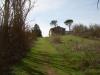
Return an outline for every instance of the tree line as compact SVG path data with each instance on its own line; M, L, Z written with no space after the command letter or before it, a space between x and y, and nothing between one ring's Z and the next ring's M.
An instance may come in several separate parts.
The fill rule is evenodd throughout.
M88 38L100 38L100 25L98 24L85 25L83 24L73 24L73 27L72 24L74 21L71 19L67 19L69 20L66 20L65 19L64 24L68 26L69 30L70 31L66 31L69 32L71 34L80 36ZM57 27L58 26L57 21L58 20L51 20L50 25L54 25L52 26ZM66 32L66 34L67 34L67 33Z
M82 24L76 24L72 29L74 35L83 36L81 37L89 38L96 39L100 38L100 25L98 24L94 24L90 25L87 27L86 25Z

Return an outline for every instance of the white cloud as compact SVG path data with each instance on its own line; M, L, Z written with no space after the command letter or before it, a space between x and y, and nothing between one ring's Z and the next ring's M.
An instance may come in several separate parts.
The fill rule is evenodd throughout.
M34 9L36 13L37 12L44 12L57 9L61 7L62 6L64 2L63 1L65 0L38 0L36 4Z

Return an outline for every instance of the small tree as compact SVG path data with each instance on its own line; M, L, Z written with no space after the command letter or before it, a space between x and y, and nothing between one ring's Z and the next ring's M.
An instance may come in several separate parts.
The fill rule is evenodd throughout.
M32 33L37 37L42 37L42 33L38 24L35 24L32 30Z
M56 27L57 25L57 20L52 20L50 23L50 25L52 25Z
M71 26L73 22L73 20L71 19L69 19L65 21L64 24L69 26L69 31L71 31Z

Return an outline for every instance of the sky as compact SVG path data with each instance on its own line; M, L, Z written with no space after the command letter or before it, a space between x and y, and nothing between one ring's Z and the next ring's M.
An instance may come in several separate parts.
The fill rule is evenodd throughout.
M49 29L53 26L50 26L51 19L52 20L56 20L58 21L58 25L62 27L63 27L67 28L65 29L68 30L68 28L65 24L64 26L64 21L68 19L73 19L74 21L73 25L79 23L85 24L86 25L93 24L97 23L95 24L100 24L100 9L97 9L97 0L37 0L37 1L34 8L31 11L28 16L27 22L32 26L34 26L35 22L36 23L40 26L40 28L42 31L43 36L48 36Z

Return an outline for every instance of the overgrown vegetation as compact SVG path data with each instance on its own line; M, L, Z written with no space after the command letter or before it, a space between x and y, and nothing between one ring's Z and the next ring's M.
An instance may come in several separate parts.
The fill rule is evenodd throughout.
M49 38L40 38L42 37L42 33L38 24L34 24L36 25L31 29L28 28L28 25L26 25L26 19L28 14L32 7L31 0L2 0L2 3L0 7L0 75L12 75L10 74L17 75L68 75L99 75L100 73L100 42L96 40L91 40L73 36L68 34L72 34L77 35L83 37L95 39L100 39L100 26L96 24L89 27L86 26L81 24L77 25L75 25L71 32L71 25L73 22L73 20L71 19L65 21L64 23L69 26L69 31L67 36L61 36L67 34L67 33L65 30L65 28L58 26L57 21L58 20L53 20L49 23L52 25L54 25L54 28L51 28L50 31L52 32L51 35L54 35ZM35 44L34 47L35 48L32 48L33 44ZM31 51L28 55L28 53L31 49ZM33 6L34 4L36 2L33 2ZM39 37L38 41L37 39L37 37ZM37 40L36 42L33 41ZM98 0L98 4L99 2L99 0ZM26 6L27 4L27 8Z
M28 14L32 7L31 5L31 1L29 0L3 0L0 9L0 75L11 75L10 73L11 67L20 61L21 61L22 58L26 56L27 52L28 51L29 51L31 47L30 47L32 39L31 40L30 42L29 36L31 39L31 36L30 36L28 31L26 31L26 23L25 25L26 18ZM28 7L24 6L26 5L26 2ZM29 3L29 7L28 5Z
M91 25L88 27L82 24L78 24L80 25L75 25L72 30L74 35L83 36L81 37L93 38L91 39L95 38L93 39L97 38L100 38L100 25L97 24Z
M14 69L13 73L16 75L23 75L21 74L28 75L99 75L100 73L100 49L100 42L98 41L90 40L74 36L70 35L66 36L62 36L61 35L60 40L62 43L51 42L52 38L42 38L38 39L38 40L35 45L32 49L30 53L28 54L27 58L23 59L22 63L18 64Z

